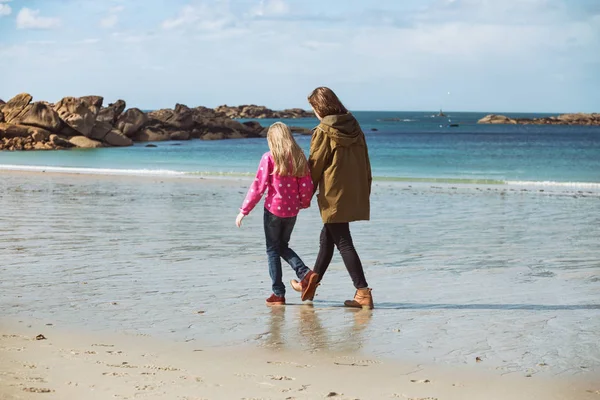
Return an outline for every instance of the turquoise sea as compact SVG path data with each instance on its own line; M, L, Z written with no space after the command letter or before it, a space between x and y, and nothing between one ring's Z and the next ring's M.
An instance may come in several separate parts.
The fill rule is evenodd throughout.
M446 117L437 117L437 112L355 112L367 136L374 175L378 179L448 183L481 183L498 184L508 182L522 182L538 184L553 182L586 186L600 186L600 127L513 125L476 125L477 120L487 114L448 112ZM158 148L148 148L142 143L129 148L117 148L94 150L80 150L64 152L0 153L0 168L21 169L25 166L51 171L57 168L66 168L81 172L172 175L238 175L253 174L261 154L268 149L264 138L208 142L198 140L174 143L158 143ZM313 128L317 123L316 119L284 120L291 125ZM298 136L299 142L308 153L310 136ZM541 114L508 114L515 117L535 117ZM275 121L262 119L261 124L266 126ZM457 123L459 127L448 127Z
M245 220L241 229L235 228L235 218L261 155L267 150L266 139L214 141L161 142L153 149L141 144L128 148L45 152L0 152L0 313L21 322L32 320L57 327L154 335L176 341L196 341L199 346L253 346L386 357L427 363L468 364L502 373L564 377L588 375L599 382L600 366L600 127L522 126L476 125L483 113L449 113L449 118L436 117L434 112L356 112L367 136L375 179L371 199L371 221L351 224L352 234L374 296L376 309L365 313L342 308L343 301L354 296L354 289L338 253L318 290L313 306L301 305L298 296L288 287L286 308L273 311L263 304L270 291L260 205ZM290 244L309 266L315 261L322 223L315 202L300 214ZM316 120L287 120L291 125L313 127ZM308 152L310 137L298 135L298 140ZM289 268L284 268L284 283L294 277Z

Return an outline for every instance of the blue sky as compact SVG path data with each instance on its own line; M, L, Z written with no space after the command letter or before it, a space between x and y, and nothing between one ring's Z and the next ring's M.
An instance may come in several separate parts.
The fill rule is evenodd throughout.
M56 101L66 95L101 94L110 102L122 97L131 106L147 108L173 107L176 102L213 107L222 104L263 104L273 108L308 107L305 96L317 85L331 86L351 110L430 110L438 108L471 111L600 112L600 0L184 0L0 0L0 97L5 100L24 90L40 100Z

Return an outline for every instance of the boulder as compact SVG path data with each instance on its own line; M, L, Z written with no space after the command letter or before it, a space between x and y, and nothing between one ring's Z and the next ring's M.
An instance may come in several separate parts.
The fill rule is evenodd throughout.
M173 117L167 123L178 129L183 130L188 130L192 129L195 123L194 119L193 112L190 108L185 105L180 104L176 104Z
M6 104L6 102L1 99L0 100L0 106Z
M0 141L5 141L12 138L17 137L24 137L29 136L27 129L29 127L23 126L18 126L10 124L4 123L0 123Z
M12 119L11 123L18 124L40 127L52 131L59 131L61 127L62 122L57 112L47 104L42 102L35 102L22 111L24 112L17 117Z
M243 123L241 123L255 133L259 134L265 129L259 122L255 121L248 121Z
M103 140L107 134L109 132L113 129L112 125L110 123L103 121L96 121L96 122L89 137L92 139L97 140Z
M111 124L115 124L118 119L126 108L126 103L122 100L117 100L116 102L108 105L108 107L100 109L97 116L97 120L110 123Z
M50 135L49 140L53 145L57 147L68 148L74 147L74 144L71 143L68 138L59 135L54 134Z
M85 101L81 99L72 97L65 97L57 103L54 107L55 110L63 121L81 135L85 136L89 136L91 133L96 121L96 116Z
M103 97L99 96L84 96L80 97L80 99L87 103L91 111L97 116L102 107L103 101Z
M161 109L153 111L152 111L147 114L149 119L152 123L160 122L161 123L166 123L172 118L174 114L174 110L170 109Z
M79 148L98 148L103 147L102 143L98 141L89 138L85 136L74 136L69 139L69 142L75 146Z
M18 118L27 111L30 106L32 99L32 95L25 93L21 93L10 100L2 106L2 112L4 116L5 121L9 123Z
M25 149L29 148L33 148L31 138L27 137L28 138L20 137L15 137L9 138L1 140L2 145L0 147L0 148L11 151L27 150Z
M33 149L36 150L47 150L48 148L46 144L38 141L36 141L33 146Z
M201 139L204 140L222 140L226 138L226 134L222 132L210 132L201 136Z
M194 111L185 105L177 104L176 105L174 110L168 109L162 109L150 112L148 116L151 125L167 125L176 130L191 130L194 126L195 122L194 117Z
M133 145L133 141L129 138L116 130L111 130L106 134L104 138L104 142L108 143L109 145L114 146L120 147L129 146Z
M132 138L148 121L148 116L137 108L131 108L121 115L118 120L116 125L117 129L127 136Z
M3 112L0 110L0 123L1 123L5 121Z
M170 140L189 140L190 138L190 132L184 131L176 131L171 133L170 134Z
M34 141L37 142L43 142L48 141L50 136L53 133L45 129L37 127L29 127L28 130L29 134Z
M8 138L6 139L21 137L29 137L30 135L29 131L29 127L22 125L16 125L4 123L0 123L0 138Z
M517 122L516 120L509 118L505 116L501 115L500 115L491 114L486 116L478 121L478 124L516 124Z
M296 118L314 117L314 114L299 108L295 108L278 111L272 110L264 106L252 105L243 105L231 107L226 105L219 106L215 110L216 113L223 115L229 118L242 119L246 118L251 119L275 118L279 119Z
M161 129L153 127L145 127L135 135L133 139L137 142L160 141L170 140L170 137L168 133Z
M196 118L208 118L225 117L225 115L216 111L213 109L202 106L199 106L192 109L193 114L195 119Z

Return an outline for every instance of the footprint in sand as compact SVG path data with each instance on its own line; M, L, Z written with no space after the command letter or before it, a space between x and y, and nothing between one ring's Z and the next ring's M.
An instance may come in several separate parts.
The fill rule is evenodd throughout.
M47 382L44 378L40 377L28 377L23 379L26 381L29 382L48 383Z
M162 371L180 371L180 369L175 367L167 366L168 367L163 367L152 365L146 365L142 367L148 369Z
M340 365L347 365L347 363L363 365L370 365L381 364L381 361L376 360L364 359L358 359L348 356L344 356L346 357L341 357L337 358L341 361L344 360L344 364L340 362Z
M39 388L31 387L30 387L23 388L23 391L33 393L53 393L54 391L54 390L46 388Z
M114 368L132 368L130 369L138 368L137 366L126 363L128 362L124 362L120 364L105 364L106 366Z
M295 378L285 376L271 375L267 375L271 380L275 380L284 381L282 380L288 381L295 380Z
M300 364L293 362L289 362L271 361L267 361L267 364L280 365L289 365L294 366L298 368L310 368L314 366L307 364Z
M105 372L101 375L105 376L109 375L107 376L124 377L129 376L129 374L128 373L114 372Z

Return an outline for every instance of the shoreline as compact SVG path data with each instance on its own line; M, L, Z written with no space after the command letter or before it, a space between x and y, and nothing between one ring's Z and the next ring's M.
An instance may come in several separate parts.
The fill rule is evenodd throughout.
M542 195L574 195L584 197L593 197L600 196L600 182L570 182L548 181L499 181L491 183L487 180L480 180L483 182L473 182L458 179L438 180L434 178L416 178L382 177L373 176L373 185L378 185L386 187L396 187L406 189L436 189L488 191L504 193L536 193ZM248 182L254 177L254 173L204 173L164 170L129 170L65 167L52 167L28 165L0 165L0 175L18 176L47 177L51 176L63 178L76 177L82 178L86 177L101 179L117 179L121 180L127 178L133 180L140 179L177 181L214 183L235 182Z
M576 376L553 376L513 374L504 375L487 367L484 362L464 365L421 364L374 358L358 353L315 353L248 346L209 348L198 342L179 343L147 336L118 333L93 333L60 327L38 321L11 320L4 318L0 321L0 398L10 400L37 398L41 392L47 399L106 399L111 398L132 399L141 396L145 398L200 399L243 398L310 399L323 398L348 399L440 399L450 400L551 399L590 400L599 398L600 392L596 373ZM35 340L40 333L45 339Z

